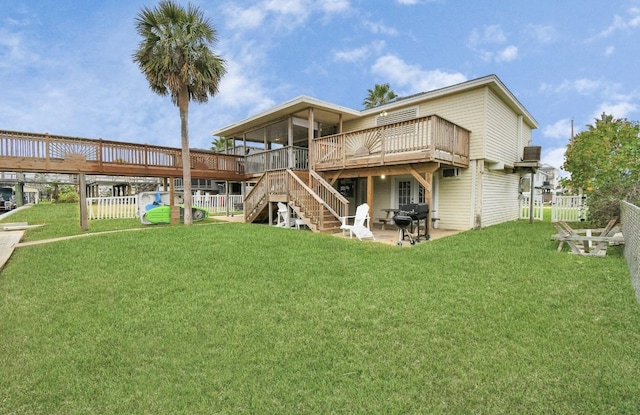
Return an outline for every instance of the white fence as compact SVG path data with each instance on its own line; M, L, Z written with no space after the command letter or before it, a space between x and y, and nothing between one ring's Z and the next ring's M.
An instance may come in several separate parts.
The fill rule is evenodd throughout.
M541 195L534 195L533 202L533 216L534 220L543 220L544 207L542 197ZM520 200L520 219L530 219L531 206L530 201L530 195L525 195L523 194Z
M137 196L119 196L117 197L95 197L87 198L88 220L109 219L116 219L135 218L137 215Z
M87 207L89 220L109 219L121 219L136 218L138 215L137 196L122 196L118 197L107 197L87 198ZM211 214L216 214L236 212L241 212L243 209L243 204L242 195L194 195L192 205L206 209Z
M211 214L217 214L231 212L239 212L243 210L243 195L193 195L192 205L206 209Z
M586 200L586 196L553 196L552 203L552 222L556 222L560 221L567 222L578 222L585 221L587 213Z

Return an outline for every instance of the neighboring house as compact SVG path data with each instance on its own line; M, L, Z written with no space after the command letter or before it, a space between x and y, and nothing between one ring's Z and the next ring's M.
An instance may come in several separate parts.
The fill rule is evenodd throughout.
M264 221L274 217L274 203L285 202L316 231L336 230L339 217L354 213L359 203L368 203L374 220L384 216L383 209L396 208L405 203L427 203L440 228L463 230L488 226L519 218L520 178L539 167L539 146L537 156L524 160L526 148L530 150L531 133L539 124L495 74L455 85L411 96L371 109L358 111L305 96L299 97L251 117L215 131L214 135L241 141L245 146L261 144L265 151L246 155L244 172L252 175L252 190L245 195L245 214L247 221Z
M534 174L534 195L538 195L542 197L543 203L551 203L556 192L560 187L556 168L548 164L541 164L536 170ZM530 195L530 187L531 173L530 173L523 176L521 190L524 195Z

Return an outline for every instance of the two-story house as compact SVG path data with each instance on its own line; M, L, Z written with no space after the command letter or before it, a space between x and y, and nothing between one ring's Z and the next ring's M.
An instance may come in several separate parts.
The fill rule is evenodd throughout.
M286 202L314 231L331 231L338 228L340 218L354 213L357 206L364 202L369 204L372 218L380 218L385 210L409 203L427 203L437 226L448 229L463 230L487 226L519 218L520 177L538 167L538 160L523 160L524 148L530 145L532 132L539 124L495 74L400 99L372 109L355 110L305 96L301 96L216 131L214 135L235 140L248 147L258 144L265 150L245 155L244 173L250 175L250 189L245 196L245 217L248 222L271 220L275 202Z

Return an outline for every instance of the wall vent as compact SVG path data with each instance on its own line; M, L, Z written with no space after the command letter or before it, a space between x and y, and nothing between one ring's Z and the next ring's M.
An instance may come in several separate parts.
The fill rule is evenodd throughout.
M376 117L376 126L382 126L396 123L411 120L417 118L418 114L418 107L412 107L386 113L386 111L382 113Z

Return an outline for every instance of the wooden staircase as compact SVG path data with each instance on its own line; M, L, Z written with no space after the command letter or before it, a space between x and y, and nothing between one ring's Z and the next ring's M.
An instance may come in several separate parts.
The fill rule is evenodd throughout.
M314 232L333 233L340 231L340 217L346 216L348 209L348 201L334 189L320 176L313 172L288 170L265 172L245 199L245 222L256 222L268 220L268 202L286 202L301 220Z

